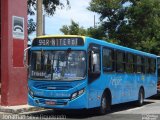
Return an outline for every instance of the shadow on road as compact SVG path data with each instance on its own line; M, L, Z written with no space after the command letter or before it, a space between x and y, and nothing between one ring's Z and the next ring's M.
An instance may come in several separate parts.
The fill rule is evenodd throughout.
M62 116L62 115L66 116L67 119L80 119L91 118L96 116L100 116L97 113L96 109L90 109L88 110L49 110L41 112L29 114L30 116L34 117L51 116ZM109 114L122 111L130 109L137 108L137 107L134 102L128 102L130 103L126 103L115 105L113 105L112 108L111 112ZM154 102L150 102L146 101L148 102L144 102L144 105L150 104Z
M157 94L153 96L148 99L155 100L160 100L160 94Z

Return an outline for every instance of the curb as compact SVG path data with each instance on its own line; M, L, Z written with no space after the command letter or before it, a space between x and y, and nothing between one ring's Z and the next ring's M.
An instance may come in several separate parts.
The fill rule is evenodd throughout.
M46 110L43 108L30 106L28 105L21 105L19 106L0 106L0 112L2 112L16 114L27 112L37 111Z

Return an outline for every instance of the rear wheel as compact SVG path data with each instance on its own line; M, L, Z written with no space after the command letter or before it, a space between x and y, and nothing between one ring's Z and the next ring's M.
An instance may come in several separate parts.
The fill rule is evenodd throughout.
M109 94L105 93L103 93L101 100L101 105L98 112L99 112L99 114L103 115L109 113L111 109L111 96Z
M137 105L140 106L142 106L144 103L144 90L141 88L139 92Z

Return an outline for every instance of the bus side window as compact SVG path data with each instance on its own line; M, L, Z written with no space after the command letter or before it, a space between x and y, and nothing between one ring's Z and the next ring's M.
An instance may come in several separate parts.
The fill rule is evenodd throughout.
M142 61L141 56L137 56L137 73L141 73L142 71L141 70L141 66L142 62L141 59Z
M117 59L117 70L116 71L121 73L124 72L125 72L125 63L126 65L125 60L125 53L121 51L117 51L116 57Z
M90 76L96 74L96 75L100 75L101 70L100 59L100 46L99 46L95 44L90 44L88 54L88 59L89 57L88 62L88 74L89 72Z
M149 59L147 58L145 58L145 73L148 74L149 74Z
M126 56L127 58L126 63L127 61L126 66L126 72L129 73L133 73L133 54L129 53L128 52Z
M151 74L155 74L155 73L156 69L155 71L156 67L156 63L155 59L151 59L150 66L150 72Z
M92 50L91 57L91 72L93 73L100 72L100 57L99 53L97 53L93 51Z
M136 73L137 73L137 55L133 55L133 72Z
M115 62L114 57L114 50L107 48L103 48L103 58L102 59L103 63L102 61L103 65L103 71L106 72L110 72L114 71Z
M142 73L146 74L145 73L145 57L142 57L141 60L142 62L141 67Z

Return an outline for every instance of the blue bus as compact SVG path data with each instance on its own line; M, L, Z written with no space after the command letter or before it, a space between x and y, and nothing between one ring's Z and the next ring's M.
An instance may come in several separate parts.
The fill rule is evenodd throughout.
M157 89L157 95L160 95L160 57L159 55L157 60L158 72L158 76Z
M157 61L157 56L152 54L109 43L105 41L83 36L69 35L62 35L60 36L41 36L34 39L30 48L27 48L25 51L24 62L26 65L26 54L28 49L31 51L29 67L28 90L28 104L34 106L57 109L81 109L98 108L98 112L102 114L106 114L110 109L111 105L133 101L136 101L139 106L143 105L144 99L149 97L157 93L157 82L158 78Z

